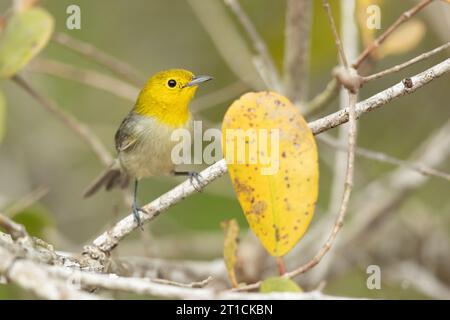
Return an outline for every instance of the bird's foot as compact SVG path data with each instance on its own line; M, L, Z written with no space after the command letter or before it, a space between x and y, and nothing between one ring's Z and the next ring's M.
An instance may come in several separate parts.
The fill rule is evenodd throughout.
M147 213L145 210L138 206L136 202L134 202L132 206L132 214L133 212L134 219L140 229L143 231L143 226L142 222L140 218L140 213L146 214Z
M202 192L202 190L205 185L202 180L200 173L193 171L192 172L188 172L189 179L191 184L197 192ZM195 181L196 183L193 182Z
M178 172L179 171L175 172L175 175L189 176L189 180L194 189L198 192L202 192L202 190L205 185L205 184L202 180L200 173L193 171L186 171Z

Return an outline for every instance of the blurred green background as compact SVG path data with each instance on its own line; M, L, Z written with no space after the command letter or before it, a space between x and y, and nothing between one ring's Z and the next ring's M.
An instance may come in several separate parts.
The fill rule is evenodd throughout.
M102 165L87 146L11 81L3 80L1 85L6 101L5 120L0 125L6 132L0 146L0 210L8 211L24 202L27 196L38 188L48 188L48 192L37 202L14 213L15 220L25 224L30 233L49 241L59 250L80 252L82 247L128 212L119 192L100 192L94 198L82 199L83 190L102 169ZM179 0L161 1L127 0L43 0L40 4L54 16L56 23L55 30L90 43L134 67L145 78L160 70L171 68L186 68L198 74L211 74L215 79L197 92L198 100L231 85L238 87L225 99L220 99L195 115L212 123L220 121L231 102L241 94L252 89L242 82L231 70L187 1ZM220 257L222 236L220 221L231 218L238 219L242 234L246 233L247 224L226 175L213 183L202 193L188 198L145 226L145 236L135 231L118 249L119 255L146 255L172 258L211 259ZM429 135L448 121L450 113L448 76L363 117L359 122L358 145L407 160ZM132 102L107 92L69 80L25 70L22 74L45 96L89 126L113 153L113 136L120 122L132 106ZM442 179L431 178L424 186L413 191L394 211L393 218L417 210L445 231L444 248L450 244L450 184ZM322 90L331 78L330 71L337 63L335 46L320 1L314 1L309 94L310 99ZM255 0L242 0L241 4L266 42L277 65L281 70L283 62L285 1ZM325 291L330 294L385 298L415 298L428 296L400 283L384 283L382 290L367 290L365 267L355 263L343 274L327 283ZM450 33L438 33L428 15L422 14L418 17L426 26L426 35L416 47L404 54L388 56L375 66L375 71L397 64L448 41ZM319 200L312 226L319 221L328 208L332 179L334 150L319 143L321 176ZM109 70L51 41L38 57L66 63L80 68L94 70L114 76ZM360 99L364 99L394 84L404 77L418 73L449 56L446 52L401 72L366 85L360 93ZM396 169L391 165L357 157L355 195L371 182ZM142 181L139 196L140 204L148 203L183 180L176 178L155 178ZM423 252L405 242L404 258L382 251L368 258L369 264L382 264L394 258L424 262ZM387 1L382 8L382 31L415 1ZM81 30L66 30L66 7L75 3L81 7ZM0 285L0 298L31 298L26 293L9 285ZM310 116L308 120L336 111L339 104L337 99L325 109ZM381 228L382 238L392 241L404 241L388 228ZM446 286L450 286L450 271L436 274ZM0 12L4 12L11 5L11 1L0 0ZM223 6L226 14L238 29L242 31L234 16ZM338 23L339 19L339 1L331 1ZM449 172L449 159L437 168ZM236 57L244 67L252 63ZM251 44L243 32L244 39L251 51ZM450 31L447 11L446 30ZM385 224L401 223L393 219ZM441 261L448 262L448 253ZM350 212L354 215L364 212Z

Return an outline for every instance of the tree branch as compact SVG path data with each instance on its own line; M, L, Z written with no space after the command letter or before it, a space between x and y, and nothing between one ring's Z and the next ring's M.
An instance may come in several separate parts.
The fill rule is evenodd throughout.
M292 278L306 272L318 264L331 248L335 241L337 236L343 225L353 187L355 153L357 133L355 105L357 101L357 92L352 92L351 89L347 89L349 101L349 116L348 147L346 171L343 194L341 202L335 221L334 225L329 235L327 240L317 253L308 262L292 271L284 273L283 277L288 278ZM340 57L341 62L351 77L356 75L356 71L348 66L347 59L340 40L331 11L330 5L327 0L322 0L323 6L327 14L330 25L334 35L335 41ZM257 283L239 287L234 291L245 291L259 288L262 282L258 281Z
M260 57L262 62L264 72L260 75L264 78L268 78L264 80L272 90L281 91L281 83L279 75L275 65L267 47L266 44L259 34L254 25L249 18L242 8L237 0L224 0L225 4L227 4L236 16L251 40L254 48ZM258 70L261 68L257 68Z
M12 220L6 216L4 214L0 213L0 227L1 227L7 231L11 236L13 240L16 240L22 238L29 238L29 236L23 225L17 223Z
M35 73L39 73L46 74L69 80L75 81L110 93L134 103L139 92L138 88L125 82L92 70L84 69L68 64L53 60L41 58L37 58L27 65L26 69Z
M445 180L450 181L450 173L443 172L430 167L424 164L400 159L394 157L381 152L370 150L365 148L357 147L355 150L356 154L365 158L381 162L399 166L404 167L417 172L423 175L427 176L440 178ZM342 152L346 152L348 148L344 145L339 143L339 141L330 135L326 134L323 134L318 137L318 141L324 142L328 146L337 149Z
M374 110L385 105L395 99L414 92L425 85L447 73L450 72L450 58L449 58L423 72L416 75L410 78L412 85L407 88L403 82L398 83L391 87L378 93L367 99L358 103L356 106L356 115L358 119L363 114ZM340 125L348 121L348 107L346 109L339 111L317 120L313 121L310 125L311 129L317 134Z
M218 291L213 288L202 288L209 283L210 278L202 281L189 284L185 284L161 279L150 279L145 277L123 277L113 273L106 274L93 272L84 268L74 260L70 263L61 264L61 259L57 254L49 249L46 254L38 250L34 244L24 246L24 243L16 243L11 240L4 240L4 234L0 233L0 276L5 276L7 280L13 282L23 289L31 291L42 298L51 299L100 299L100 296L84 292L83 288L95 288L149 295L164 298L193 299L237 299L241 300L248 299L258 300L277 299L294 299L298 300L315 299L353 299L355 298L338 297L326 295L317 290L303 293L240 293L228 291ZM53 252L49 256L48 252Z
M32 292L41 298L58 300L63 299L74 299L78 300L83 299L98 299L97 296L79 290L74 287L66 284L68 282L59 281L50 276L48 272L49 266L40 264L26 259L18 259L10 252L0 246L0 274L5 276L7 280L12 282L21 287Z
M434 66L423 72L411 77L412 87L408 88L401 82L389 88L382 91L367 99L356 104L355 109L355 116L357 118L366 113L381 107L401 96L412 93L434 80L447 73L450 72L450 59L447 59L442 62ZM148 213L140 215L141 221L144 222L151 220L164 211L185 198L197 192L189 181L185 181L170 191L153 201L142 207ZM130 214L94 240L92 245L104 252L108 253L127 235L138 227L132 214ZM316 135L347 122L349 118L349 108L344 109L309 123L312 132ZM227 172L226 161L223 159L201 172L204 187ZM92 247L88 247L87 253L90 253Z
M94 152L101 162L105 165L110 165L112 161L112 158L109 152L103 144L98 138L88 127L81 123L74 117L61 109L53 102L40 95L27 81L20 76L16 75L11 79L32 97L36 100L48 111L54 115L66 125L70 129L80 137Z
M246 42L228 14L225 5L219 1L187 0L197 18L203 26L205 30L209 35L218 52L236 76L249 87L256 90L260 90L266 87L265 81L261 77L259 70L256 70L252 52L248 47Z
M419 12L434 0L422 0L422 1L409 10L403 13L390 27L371 44L360 54L353 65L354 69L358 69L364 60L385 41L387 37L393 33L401 24L408 20Z
M147 80L139 74L135 69L120 60L105 53L91 44L74 38L64 33L53 33L52 41L72 50L94 61L99 64L108 68L115 73L125 79L138 86L141 86Z
M387 75L395 73L408 67L414 64L429 58L432 56L437 54L449 48L450 48L450 42L447 42L447 43L433 50L424 53L408 61L390 68L369 76L366 76L362 78L363 83L366 83L373 80L378 79Z
M303 105L306 101L308 92L309 64L312 15L313 2L309 0L287 0L287 7L286 16L285 39L284 66L284 84L286 96L295 104Z
M316 95L311 101L307 102L305 107L304 114L308 115L316 112L327 106L333 99L337 97L340 91L340 85L337 80L333 76L333 79L329 81L324 90Z

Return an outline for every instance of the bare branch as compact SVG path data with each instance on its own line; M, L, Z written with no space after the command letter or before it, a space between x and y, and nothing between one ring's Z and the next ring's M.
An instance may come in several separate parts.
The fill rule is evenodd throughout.
M135 69L120 60L105 53L91 44L74 38L64 33L58 33L58 32L53 35L52 39L54 42L66 47L90 59L101 65L106 67L118 75L136 85L141 86L145 82L145 78L140 75Z
M362 78L363 83L366 83L373 80L378 79L387 75L395 73L414 64L429 58L432 56L437 54L449 48L450 48L450 42L447 42L447 43L433 50L424 53L408 61L390 68L369 76L366 76Z
M328 2L328 1L323 0L322 2L332 31L335 42L336 47L338 51L340 62L347 70L349 66L347 59L345 54L343 48L334 20L329 3Z
M100 140L92 133L88 127L81 123L74 117L61 109L53 102L40 95L27 81L20 76L16 75L11 79L36 100L47 110L54 115L70 129L78 135L94 152L99 159L104 165L108 165L112 162L112 158L109 152Z
M23 225L17 223L12 220L5 215L1 213L0 214L0 227L2 227L6 232L10 234L13 240L16 240L20 238L29 238L29 236Z
M324 90L318 94L310 101L306 104L305 109L303 113L307 115L311 114L320 110L328 105L332 100L338 96L340 90L340 86L337 80L334 77L326 86Z
M0 246L0 274L5 276L8 280L23 288L32 292L41 298L58 300L63 299L98 299L98 297L92 294L87 293L77 289L73 286L68 285L67 282L59 281L51 277L48 271L49 266L40 264L26 259L17 259L12 253Z
M38 201L46 195L48 194L49 189L50 188L41 186L32 191L31 192L7 207L6 207L4 211L5 215L10 217L15 215L15 214L20 212L29 207Z
M36 58L28 65L26 69L33 72L46 74L74 81L99 89L103 90L121 98L134 102L139 92L138 88L129 84L98 72L73 66L68 64L53 60L41 58Z
M291 278L306 272L319 263L325 254L329 251L342 227L347 209L353 185L354 163L356 139L356 115L354 107L356 103L356 95L351 93L349 99L350 113L349 117L350 121L348 148L347 167L345 182L344 193L340 208L333 228L326 242L315 256L308 262L302 266L292 271L285 274L285 277Z
M402 82L399 83L367 99L356 104L355 109L355 115L357 119L363 114L374 110L385 105L390 102L399 97L413 92L450 71L450 59L448 59L411 78L413 85L411 88L406 88ZM197 192L189 181L185 181L170 191L143 207L147 214L141 214L141 221L143 222L151 220L161 213L188 196ZM104 252L109 252L127 235L137 227L134 217L130 214L94 240L93 245ZM340 125L347 122L349 118L349 107L317 120L310 122L309 126L315 135ZM227 172L226 161L223 159L201 172L204 187Z
M227 291L223 292L218 292L212 289L206 288L190 288L164 284L155 283L147 279L127 277L120 277L114 274L101 274L91 273L54 266L47 266L48 272L54 276L65 279L70 278L76 279L84 285L98 287L110 290L122 291L148 295L166 298L189 299L246 299L257 300L280 299L294 299L298 300L315 299L349 299L349 298L329 296L317 291L302 293L271 293L267 294L251 293L240 293Z
M355 200L355 211L361 211L364 207L364 215L359 215L354 218L344 238L344 243L359 243L362 238L367 236L375 230L378 221L382 221L381 217L393 211L389 209L395 207L405 199L405 195L410 193L413 190L421 186L428 181L428 177L423 175L412 173L403 167L398 169L385 175L383 178L371 183L361 192ZM419 154L412 158L412 161L417 161L425 164L429 166L436 166L446 160L450 154L450 120L420 146ZM376 199L383 199L382 203Z
M349 115L348 146L347 163L343 197L341 203L333 228L326 242L312 259L305 264L294 270L285 274L284 277L292 278L309 270L319 263L324 256L330 249L343 225L345 216L353 186L355 153L357 133L356 116L355 108L357 100L357 94L348 89L349 101ZM323 5L328 17L334 35L337 48L340 53L342 63L351 75L356 75L355 70L350 70L347 63L347 59L336 30L336 28L329 4L327 0L323 0Z
M363 61L386 40L386 38L390 35L403 23L408 20L419 12L434 0L422 0L422 1L409 10L403 13L390 27L371 44L360 54L353 66L356 69L358 69Z
M210 275L209 277L204 280L185 284L186 283L181 283L165 279L151 279L152 282L156 283L169 285L186 288L202 288L209 284L213 279Z
M411 171L406 168L401 167L370 183L356 196L350 209L350 211L359 213L352 218L347 226L346 231L333 253L328 258L326 268L321 268L313 277L317 279L322 279L331 275L335 276L345 271L351 263L342 268L331 267L335 262L334 258L342 255L351 250L353 257L359 252L352 249L355 243L359 251L365 252L366 248L359 245L363 243L370 243L371 236L375 236L377 231L387 223L393 221L389 217L393 215L397 210L413 191L422 186L428 181L428 177ZM450 154L450 122L448 121L442 127L431 135L414 153L409 162L419 162L429 166L438 166L446 160ZM383 198L383 202L378 200ZM437 231L433 227L433 232Z
M309 0L288 0L287 3L285 35L284 70L284 82L285 92L288 98L296 104L302 104L306 101L308 92L309 64L312 15L313 2Z
M227 13L225 5L219 1L187 0L197 18L204 27L205 31L209 34L211 40L226 63L236 76L249 87L258 90L266 88L264 81L253 63L253 55L241 33L236 27L231 18Z
M371 150L359 147L355 149L356 154L366 158L378 161L408 168L417 172L423 175L436 177L444 179L450 182L450 174L445 172L440 171L420 163L413 162L399 159L391 156L384 153ZM330 147L335 148L342 152L346 152L347 150L346 146L338 142L335 138L330 135L323 134L318 137L318 140L323 142Z
M260 300L273 299L295 299L299 300L314 299L354 299L352 298L330 296L317 291L301 293L272 293L268 294L252 293L239 293L227 291L218 291L212 288L201 288L210 282L211 278L189 284L185 284L159 279L152 279L132 276L128 277L123 277L113 273L105 274L93 272L85 268L74 260L70 263L61 264L55 252L49 257L42 258L47 254L37 250L33 244L23 248L24 243L14 243L3 239L3 235L0 231L0 274L23 289L30 290L40 297L48 299L97 299L101 297L80 291L80 287L101 288L109 290L129 292L137 294L145 294L165 298L194 299L256 299ZM221 270L223 270L223 263L221 262Z
M155 200L144 206L141 208L146 214L140 213L140 218L142 222L151 220L170 207L182 200L186 197L197 192L197 190L189 180L187 180ZM132 214L123 219L106 232L101 235L93 241L93 245L104 252L108 252L114 248L118 244L121 239L127 235L137 227L136 220ZM200 173L203 186L205 186L219 177L225 174L227 169L224 159L220 161L204 170Z
M267 71L263 74L266 79L265 81L268 83L269 87L277 91L281 91L281 83L280 78L278 72L267 47L266 44L259 34L254 25L240 5L238 0L224 0L225 4L227 4L236 16L251 40L255 50L261 58L263 65L263 69Z
M410 88L405 87L404 83L401 82L387 89L382 91L363 101L359 102L356 106L356 115L358 119L363 114L374 110L390 102L395 99L407 94L411 94L421 87L449 72L450 72L450 59L446 59L440 63L410 78L412 85ZM348 107L346 109L339 111L317 120L313 121L310 126L315 134L328 130L348 121Z

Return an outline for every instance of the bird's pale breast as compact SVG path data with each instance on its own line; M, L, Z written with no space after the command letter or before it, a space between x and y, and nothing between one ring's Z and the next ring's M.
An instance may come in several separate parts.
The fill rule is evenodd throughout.
M118 134L122 130L127 131L131 144L129 147L125 146L122 151L118 146L119 157L122 167L126 170L128 174L138 179L151 176L162 175L171 173L175 169L171 157L172 148L179 142L171 140L171 136L174 130L179 129L162 124L153 118L149 117L132 114L129 125L125 124L126 128L120 128ZM192 132L192 117L190 117L185 126L181 127Z

